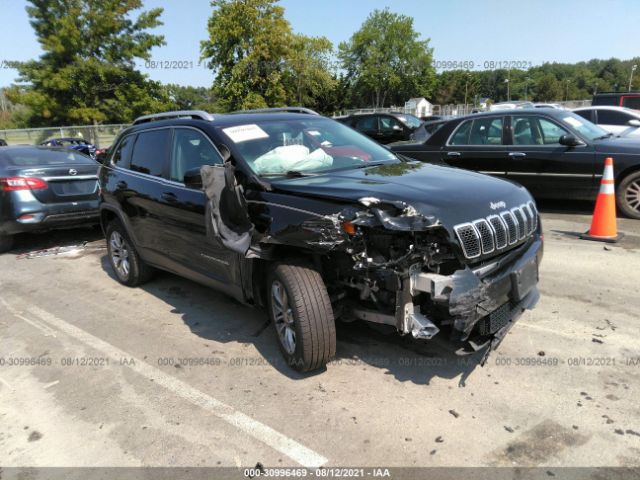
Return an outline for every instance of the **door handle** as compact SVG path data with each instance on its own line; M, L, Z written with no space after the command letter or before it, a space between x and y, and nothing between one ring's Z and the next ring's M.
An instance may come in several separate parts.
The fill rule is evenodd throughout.
M511 152L508 154L510 158L511 157L517 158L526 157L526 153L522 152Z
M161 194L161 198L166 201L170 203L174 203L177 202L177 198L175 194L170 192L165 192Z
M120 181L116 183L116 188L119 190L123 190L127 188L128 186L126 182L124 181Z
M449 157L459 157L461 156L461 152L451 151L447 153L448 158Z

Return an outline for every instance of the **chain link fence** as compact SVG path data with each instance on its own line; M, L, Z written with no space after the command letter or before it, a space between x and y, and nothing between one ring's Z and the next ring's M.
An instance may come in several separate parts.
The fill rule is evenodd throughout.
M34 145L39 144L51 138L71 137L76 138L82 138L95 145L99 148L104 148L110 146L118 133L128 126L127 124L109 124L111 125L50 127L41 128L0 130L0 138L5 140L10 145L18 145L23 144Z

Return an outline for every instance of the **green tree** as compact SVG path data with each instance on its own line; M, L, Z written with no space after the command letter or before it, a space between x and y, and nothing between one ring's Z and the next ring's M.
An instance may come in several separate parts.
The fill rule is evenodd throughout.
M166 84L164 88L171 104L171 108L177 110L188 110L193 109L213 112L221 110L220 109L217 99L210 88L201 87L185 86L174 84Z
M151 49L164 43L162 36L152 34L148 31L161 24L159 18L163 9L153 9L135 14L142 6L142 0L29 0L27 11L39 42L44 52L40 59L18 64L19 77L17 86L10 91L8 96L15 103L26 105L31 113L31 126L79 123L127 122L137 115L164 109L167 104L167 99L159 83L150 81L135 68L135 59L149 59Z
M542 102L557 101L563 98L563 87L553 74L548 73L536 79L534 99L536 101Z
M201 51L202 59L208 62L215 75L213 89L223 108L231 110L285 105L287 98L287 93L284 82L286 64L292 40L291 28L284 16L284 9L276 4L278 0L213 0L211 4L214 10L208 22L208 39L201 42Z
M322 101L337 88L338 82L333 73L332 59L333 45L327 37L312 37L295 34L291 36L292 41L289 50L289 54L286 60L291 77L290 104L302 105L321 110L325 109Z
M362 101L367 98L374 107L380 107L392 102L403 102L410 97L427 96L431 93L435 78L435 71L432 65L432 50L429 46L429 40L420 40L420 35L413 29L413 18L393 13L386 9L373 11L358 31L353 34L349 41L340 44L338 56L344 69L352 80L354 88Z

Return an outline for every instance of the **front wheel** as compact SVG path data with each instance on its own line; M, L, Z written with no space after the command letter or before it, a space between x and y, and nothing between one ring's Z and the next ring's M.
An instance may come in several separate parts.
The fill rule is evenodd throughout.
M297 370L305 372L324 367L336 353L336 336L334 315L325 284L319 273L311 267L303 265L281 263L275 265L270 272L267 291L269 314L279 340L280 349L288 364Z
M13 236L9 235L0 234L0 253L4 253L10 251L13 246Z
M636 219L640 219L640 171L627 175L620 183L617 189L617 202L621 211L625 216Z

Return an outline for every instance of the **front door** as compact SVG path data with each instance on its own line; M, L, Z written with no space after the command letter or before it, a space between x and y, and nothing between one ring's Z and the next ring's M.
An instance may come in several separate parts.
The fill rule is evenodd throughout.
M200 186L189 187L185 185L185 174L198 172L203 165L214 165L222 169L222 158L207 136L195 128L179 127L174 129L170 163L161 197L165 212L163 216L164 228L162 236L163 248L166 256L170 258L175 266L183 266L192 271L209 278L219 284L234 285L239 284L237 263L238 255L224 247L218 239L207 235L205 219L206 197Z
M515 115L511 115L511 136L507 177L525 186L535 197L588 199L593 195L596 186L595 173L595 154L592 146L585 144L572 147L561 145L559 141L561 136L572 134L563 127L551 119L537 115L527 114Z

